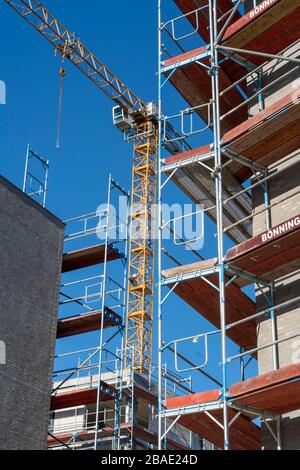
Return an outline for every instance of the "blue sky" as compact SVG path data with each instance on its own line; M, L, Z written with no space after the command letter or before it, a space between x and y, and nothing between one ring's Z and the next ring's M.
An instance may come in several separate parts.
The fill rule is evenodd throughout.
M5 80L7 87L7 106L0 106L0 137L1 173L18 186L22 185L26 146L28 141L35 151L50 160L49 193L47 207L60 218L65 219L96 210L97 206L106 199L107 183L109 172L120 184L129 189L131 178L132 147L124 142L122 135L112 124L112 102L70 64L66 63L67 75L65 79L60 150L55 149L56 137L60 58L55 56L51 46L1 0L0 7L0 26L2 46L0 80ZM113 4L97 0L44 0L43 4L70 30L75 32L87 46L137 94L145 101L157 100L157 9L156 0L122 2L118 0ZM171 318L167 320L169 336L174 338L212 329L210 325L178 299L172 297L169 304ZM95 344L98 337L94 334L88 337L68 340L57 349L63 351ZM211 256L214 230L211 223L206 223L206 241L203 255ZM214 365L208 369L219 374L217 345L213 345ZM171 92L172 109L182 109L182 100ZM172 187L172 195L184 200L176 188ZM177 11L170 9L170 16ZM200 138L198 145L203 143Z
M67 76L65 80L62 122L61 148L58 152L55 147L58 103L60 58L54 56L52 47L8 6L1 1L0 21L2 40L1 79L7 83L7 106L0 109L1 129L0 151L2 158L1 173L16 184L21 185L26 145L29 141L33 148L51 161L48 207L60 217L65 218L88 210L106 196L106 183L109 172L113 172L115 178L127 187L130 180L131 147L124 144L121 133L113 127L111 116L112 103L78 71L71 64L67 65ZM134 0L129 3L118 1L114 13L110 3L93 0L86 2L70 0L47 0L43 2L71 31L75 31L91 50L145 100L156 98L156 51L153 34L156 22L155 2L141 2Z

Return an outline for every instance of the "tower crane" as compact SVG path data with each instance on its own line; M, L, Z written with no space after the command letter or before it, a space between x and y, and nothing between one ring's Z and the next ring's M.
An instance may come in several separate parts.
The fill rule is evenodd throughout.
M152 360L152 331L154 288L154 246L153 235L155 228L154 215L152 209L155 205L156 199L156 172L158 145L158 122L155 103L146 104L134 93L73 34L69 31L37 0L3 0L11 7L51 44L61 56L63 60L67 59L75 65L85 76L114 102L113 115L114 124L123 132L127 133L133 144L132 199L130 218L130 230L127 303L126 314L126 347L134 350L134 369L143 374L148 374L151 368ZM168 149L172 154L180 151L175 138L172 144L169 139ZM175 130L170 127L167 132L174 136Z

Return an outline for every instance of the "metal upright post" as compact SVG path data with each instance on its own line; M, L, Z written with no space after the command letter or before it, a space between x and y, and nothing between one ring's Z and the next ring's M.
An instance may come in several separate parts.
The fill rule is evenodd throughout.
M98 442L98 435L100 403L101 387L102 366L103 344L104 319L105 301L106 287L107 265L108 251L109 233L110 211L111 188L112 184L112 178L110 174L109 181L108 193L107 204L106 221L105 246L104 263L103 276L102 288L101 309L102 314L101 315L100 338L99 341L99 354L98 377L97 399L96 408L95 433L94 450L97 450Z
M272 283L271 282L269 295L270 309L271 327L272 341L273 345L272 345L273 367L274 370L277 370L279 368L278 347L277 342L278 338L277 333L277 317L276 313L274 309L274 284Z
M157 223L158 229L158 277L158 301L157 305L158 311L158 450L162 450L162 437L163 433L162 428L162 302L161 282L162 260L162 216L161 212L162 202L162 179L161 175L162 139L162 106L161 87L162 83L161 64L162 51L161 49L162 35L161 26L162 22L161 5L161 0L158 0L158 161L157 165L158 179L158 219Z
M264 180L265 180L263 184L264 198L265 216L266 230L270 230L271 228L271 212L270 201L269 188L268 175L268 171L267 169L264 173Z
M259 70L257 73L257 78L256 82L258 91L262 90L263 86L263 74L261 69L259 69ZM265 108L264 97L263 92L258 93L258 97L259 111L263 111Z
M46 205L47 195L48 190L48 186L49 168L49 161L47 161L47 163L45 167L45 181L44 186L43 201L42 205L45 209Z
M216 197L217 223L218 254L219 274L220 321L221 325L222 370L222 389L223 411L224 441L224 450L229 450L229 425L228 421L227 384L227 370L226 329L225 285L224 248L223 213L223 192L222 169L221 136L220 116L219 87L219 55L217 47L218 32L217 9L217 0L209 0L210 32L211 61L212 73L212 88L213 110L215 165Z
M26 193L26 186L27 180L28 166L29 160L30 148L30 144L27 145L26 154L25 168L24 172L23 187L23 192Z
M278 451L282 450L282 443L281 426L281 416L278 416L276 425L277 427L277 449Z
M126 317L127 294L128 270L128 263L129 241L129 221L130 197L130 193L126 193L127 200L127 204L125 220L125 265L123 283L123 297L122 320L122 332L121 341L120 358L117 358L116 364L120 364L120 370L116 370L116 374L118 374L120 382L120 390L118 391L119 395L117 398L115 409L115 426L116 442L114 445L116 450L120 450L121 431L120 427L121 421L120 422L121 415L123 388L124 360L125 337L124 337ZM125 190L123 194L125 197Z

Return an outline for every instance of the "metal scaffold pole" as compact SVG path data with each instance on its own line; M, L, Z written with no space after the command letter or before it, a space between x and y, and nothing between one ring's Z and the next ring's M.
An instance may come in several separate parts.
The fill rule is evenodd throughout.
M162 388L162 311L161 307L162 295L161 288L162 290L161 282L162 260L162 216L161 212L162 200L161 187L162 189L161 164L162 134L162 108L161 85L161 39L162 41L161 32L161 24L162 20L161 11L161 0L158 0L158 77L158 155L158 160L157 164L158 168L158 216L157 214L158 220L157 224L158 228L157 234L158 240L158 277L157 275L158 283L158 297L157 301L158 315L158 449L162 451L162 397L163 393Z
M127 294L127 289L128 277L127 272L128 268L128 264L129 234L128 227L130 204L131 196L130 198L130 193L126 193L122 188L122 195L127 198L125 221L125 232L124 236L125 240L125 260L123 286L123 296L122 319L122 325L121 348L117 353L116 364L116 377L117 391L118 395L115 401L115 421L114 426L115 430L115 439L113 445L113 450L121 450L120 444L121 442L121 419L122 409L123 387L123 381L125 357L126 352L125 349L125 332L126 316Z
M215 159L216 206L217 216L218 263L219 267L219 290L220 312L221 338L222 376L222 390L223 412L224 440L224 450L229 450L229 427L228 423L227 386L227 362L226 339L226 316L225 293L225 277L224 254L223 192L223 185L221 141L220 99L219 78L219 55L217 47L218 33L217 0L209 0L210 32L211 62L212 89L213 111L213 124Z
M107 271L108 251L109 235L110 213L110 204L111 196L112 178L110 174L109 179L108 192L106 213L105 236L105 243L104 264L102 285L101 300L102 305L101 312L102 310L100 331L99 346L99 353L98 376L97 398L96 407L95 432L94 450L97 450L98 446L99 422L99 417L101 397L102 364L103 353L104 321L105 302L106 292Z
M46 207L46 204L48 192L48 186L49 170L50 162L39 155L31 148L30 144L28 144L26 150L25 166L23 182L23 192L34 199L44 207Z

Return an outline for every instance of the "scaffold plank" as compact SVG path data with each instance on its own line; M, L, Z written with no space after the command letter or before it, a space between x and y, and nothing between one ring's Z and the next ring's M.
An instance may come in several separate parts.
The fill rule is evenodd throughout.
M280 414L288 413L300 409L300 363L293 364L248 380L244 382L235 385L230 388L230 394L235 401L243 405L254 406L257 408Z
M300 147L300 95L298 89L282 98L264 110L244 122L224 135L222 141L224 151L228 151L246 158L251 162L267 167L295 151ZM210 146L207 145L166 158L164 163L165 167L178 165L178 168L184 168L185 172L194 172L196 156L199 159L206 157L211 150ZM231 174L238 182L242 183L246 181L253 173L250 168L233 159L228 168ZM224 186L226 190L226 171L224 174ZM176 174L173 179L175 182Z
M179 154L173 155L165 159L164 164L164 171L172 171L174 168L182 166L187 166L188 164L192 164L198 161L202 161L205 159L213 159L213 151L211 145L206 145L201 147L194 149L189 150L185 152Z
M48 446L54 446L54 445L59 447L59 441L62 443L71 445L78 444L82 441L87 442L94 442L95 436L95 430L91 429L85 430L79 430L73 433L69 432L65 433L56 433L52 436L48 436ZM114 433L114 429L110 426L105 426L100 429L98 434L99 440L112 437ZM127 435L128 423L121 423L120 427L121 431L121 436Z
M221 391L216 389L214 390L210 390L198 393L191 394L178 397L168 398L166 401L166 408L169 409L186 408L198 404L214 402L220 399L221 395Z
M286 366L275 371L269 372L242 382L235 384L229 388L229 395L231 403L238 403L241 407L245 406L244 414L241 415L230 428L231 442L231 449L237 449L242 448L250 450L257 446L260 446L260 430L247 419L247 407L249 406L261 411L261 413L266 412L275 413L279 415L291 412L300 408L300 363ZM221 395L220 390L213 390L184 396L167 399L165 405L167 410L173 410L176 417L176 409L179 415L183 410L185 411L179 421L182 425L220 447L223 447L223 433L221 429L213 423L203 411L195 413L194 411L189 412L189 407L196 405L204 405L220 399ZM222 414L219 409L209 412L222 423ZM229 421L235 416L236 411L230 407Z
M271 54L277 54L299 39L300 17L300 0L270 0L262 2L242 17L229 26L226 31L223 38L223 44L227 46L232 47L263 52ZM254 63L259 64L266 60L262 57L252 55L247 57Z
M231 23L224 34L222 44L229 47L234 47L272 54L278 54L299 38L300 16L299 0L292 1L288 0L267 0L259 2L257 6L242 16L237 11ZM230 80L235 81L243 76L245 69L235 62L229 60L222 63L222 68L230 79ZM208 9L202 11L198 18L199 24L198 32L207 45L209 43L208 14ZM206 1L180 0L173 0L185 15L204 5ZM219 18L234 7L230 1L226 0L222 3L217 2L218 14ZM248 59L251 63L260 64L266 60L262 57L250 55L243 55L243 58ZM195 14L188 14L187 19L195 29L197 25ZM220 25L224 24L225 18L220 23Z
M218 286L218 274L207 276L207 279L214 285L208 284L205 279L199 277L199 272L207 267L209 263L213 265L216 260L209 260L166 270L162 273L164 278L178 278L179 283L175 289L174 292L197 312L203 316L216 327L220 328L220 306L219 291L212 286ZM226 289L226 308L227 324L246 318L256 313L254 302L234 283L230 283ZM256 323L254 319L229 330L228 331L228 337L241 347L250 347L256 345ZM182 282L179 281L183 274L190 273L191 275L198 272L198 277L191 278ZM174 284L168 285L171 289Z
M101 244L90 247L81 249L66 253L63 255L62 272L64 273L92 266L103 263L105 259L105 244ZM107 260L111 261L122 258L121 252L116 248L111 245L108 246Z
M220 399L221 393L219 389L179 397L167 399L165 405L167 410L174 410L178 409L179 414L181 409L186 411L179 420L178 423L210 442L223 449L223 443L224 439L222 425L223 416L222 409L210 411L210 415L215 419L219 421L220 426L207 414L203 412L189 414L187 408L192 405L208 403ZM231 427L230 432L231 450L260 450L261 446L260 439L260 429L244 416L239 416ZM229 422L235 417L237 412L233 409L229 409Z
M254 406L260 409L280 414L284 414L299 410L300 406L300 381L298 378L297 380L272 386L266 389L252 393L246 396L234 400L242 405Z
M51 401L51 411L77 407L96 403L97 399L97 387L92 387L88 388L82 388L65 391L60 390L57 394L52 396ZM134 392L136 397L143 399L149 403L153 404L157 404L157 395L153 392L135 383ZM116 395L116 390L113 386L102 381L101 386L100 401L106 401L113 400ZM124 395L126 395L126 388L124 388Z
M81 441L85 442L89 441L93 442L95 437L95 430L87 430L85 431L80 431L72 433L68 433L56 434L52 436L48 436L48 446L60 446L60 443L68 444L72 445L73 441L79 445ZM128 423L121 423L120 426L121 437L129 436L133 433L134 438L139 440L147 444L157 444L158 437L157 433L140 425L136 424L132 426ZM188 450L188 447L173 439L167 438L168 449L181 450ZM99 431L99 440L113 436L114 432L113 428L106 426Z
M213 168L213 153L210 146L205 146L200 148L176 155L165 159L163 168L163 172L171 176L172 180L194 203L203 205L207 211L207 215L216 223L215 196L215 186L213 178L211 177L212 171L208 168ZM231 173L225 168L223 172L224 222L224 226L230 226L244 219L246 221L235 225L226 233L236 243L240 243L251 237L252 233L252 220L248 217L251 215L252 205L249 195L243 191L243 187ZM198 162L205 159L205 168ZM238 196L232 198L233 193ZM230 200L225 203L229 198Z
M300 215L298 215L245 242L228 250L226 257L226 264L247 272L255 276L270 280L274 280L284 276L293 272L300 267ZM247 284L246 279L243 284Z
M67 444L71 445L75 442L80 443L80 441L94 441L95 435L95 431L90 430L92 431L80 431L72 433L56 434L54 434L52 438L52 436L48 436L47 442L49 447L59 447L63 445L61 444Z
M295 364L291 364L276 370L271 371L261 375L254 377L242 382L237 383L230 388L230 395L235 398L238 398L248 394L266 389L266 388L284 383L289 383L300 379L300 363ZM297 400L300 402L300 395Z
M86 333L99 330L101 326L102 315L102 311L94 311L79 315L65 318L58 320L57 334L57 338L59 339ZM114 327L122 324L122 318L117 314L110 309L106 309L104 316L104 328Z
M211 104L211 77L207 69L195 62L196 58L203 52L205 48L199 48L164 61L163 66L169 69L172 64L176 69L170 77L170 82L174 87L183 97L192 108L196 108L195 112L207 123L209 122L208 104ZM220 106L222 114L226 114L233 108L240 105L243 101L242 94L234 87L220 97ZM247 119L247 111L246 107L240 107L236 112L223 119L221 124L223 132L228 131ZM220 91L225 90L232 85L232 81L228 77L223 69L220 69L219 77ZM209 64L208 58L203 63ZM207 104L207 106L200 107L198 106Z
M298 88L293 91L262 111L251 117L246 121L230 131L223 136L223 144L224 148L244 157L253 162L266 167L272 164L300 148L300 93ZM242 183L251 176L252 172L250 168L235 161L230 164L230 172Z
M208 0L174 0L174 1L184 15L187 15L186 19L188 20L196 32L197 23L195 14L188 14L194 11L198 8L206 6L200 13L198 17L198 33L207 46L210 42L209 27L209 17ZM226 60L222 64L222 73L225 73L230 80L234 82L245 74L245 68L236 62ZM231 9L234 7L231 0L218 0L216 4L220 28L225 22ZM231 21L238 21L241 17L240 13L237 11Z
M97 399L97 388L89 388L85 389L83 388L81 389L76 389L68 391L59 392L51 397L51 411L55 411L70 408L74 408L85 405L96 403ZM103 401L108 401L113 399L116 395L116 391L114 387L104 382L101 383L100 400Z
M184 67L182 66L189 65L202 59L203 58L208 58L209 56L207 53L207 46L202 46L202 47L183 53L178 56L172 57L168 59L166 59L163 63L163 72L166 72L175 68Z

